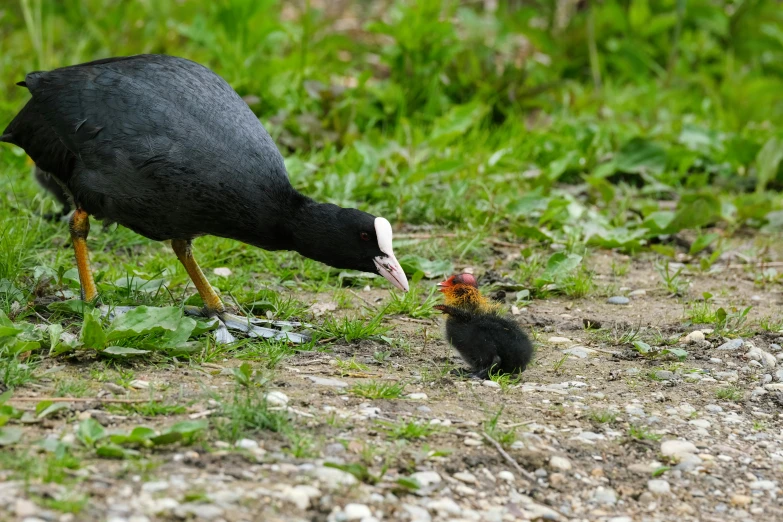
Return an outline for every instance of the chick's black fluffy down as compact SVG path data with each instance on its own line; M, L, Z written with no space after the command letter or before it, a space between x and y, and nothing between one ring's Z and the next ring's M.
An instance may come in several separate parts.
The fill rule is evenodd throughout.
M449 342L469 365L474 372L485 374L490 370L513 374L524 371L532 358L533 350L531 342L515 321L492 314L475 314L465 313L451 308L446 324L446 335Z

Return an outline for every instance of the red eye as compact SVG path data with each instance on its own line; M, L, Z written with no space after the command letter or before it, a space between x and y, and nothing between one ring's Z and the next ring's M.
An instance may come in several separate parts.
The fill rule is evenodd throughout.
M362 240L367 241L369 240L369 234L366 232L361 232L360 236Z

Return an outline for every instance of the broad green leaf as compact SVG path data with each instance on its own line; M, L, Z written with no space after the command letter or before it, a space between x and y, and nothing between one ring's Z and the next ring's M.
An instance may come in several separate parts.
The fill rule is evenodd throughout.
M12 397L13 391L14 390L9 389L0 394L0 405L4 404L6 402Z
M12 321L11 321L3 310L0 310L0 327L14 327L14 325Z
M647 216L641 226L649 230L657 235L665 232L668 228L675 216L675 213L671 211L655 211Z
M713 223L720 218L721 206L720 202L714 195L702 194L680 206L668 227L668 233L675 233L685 229L690 229L702 227Z
M413 255L407 255L400 258L399 262L405 272L411 274L421 270L428 279L435 278L451 274L454 270L453 264L448 259L436 260L429 260L419 256Z
M480 121L486 113L489 108L479 103L469 103L469 104L454 106L444 115L439 118L434 122L433 129L430 135L430 139L433 143L444 144L456 138L461 136Z
M12 445L20 441L24 432L21 428L11 427L2 427L0 430L0 446L5 446Z
M79 425L76 435L77 437L85 446L90 447L94 446L96 442L107 436L106 432L102 425L94 419L90 417L83 420Z
M0 326L0 337L11 337L17 335L23 331L21 328L17 328L13 326Z
M110 346L100 352L104 354L119 356L131 356L142 355L150 352L147 350L143 350L130 347Z
M720 236L714 233L710 233L708 234L700 235L693 243L689 251L690 255L695 255L702 251L708 247L717 240Z
M683 360L687 357L688 353L686 350L678 348L668 348L664 349L660 352L664 355L670 354L676 356L679 360Z
M146 279L136 276L126 276L115 281L114 284L116 287L128 290L130 292L140 292L149 294L153 294L159 292L161 288L167 284L165 279L146 280Z
M643 354L649 354L652 350L651 346L648 344L644 342L640 341L634 341L633 344L634 348L639 352Z
M576 269L580 264L582 260L582 256L575 254L567 254L564 252L557 252L548 259L546 267L542 275L533 282L538 288L552 283L556 283Z
M776 177L780 164L783 159L783 141L775 137L771 137L764 145L756 157L757 175L757 179L756 192L763 192L768 183Z
M166 332L162 337L160 341L160 346L165 347L176 347L186 343L193 333L197 326L197 321L189 317L182 317L177 328L173 331Z
M140 306L116 318L110 327L106 340L110 342L120 339L154 333L160 333L168 331L175 331L178 327L183 314L179 307L164 307L160 308L154 307Z
M183 434L178 432L173 432L169 431L154 437L152 437L149 439L152 444L157 445L164 445L176 443L184 438Z
M665 150L657 144L642 138L637 138L632 139L622 146L615 157L614 161L618 170L623 172L643 174L642 173L660 174L664 172L667 162L667 156Z
M18 301L20 302L24 301L25 297L24 293L15 286L11 280L5 279L0 279L0 295L4 295L4 300L8 302Z
M70 409L71 405L67 402L63 402L41 401L36 406L35 410L37 415L37 419L43 419L55 412L65 409L66 410Z
M169 428L164 434L171 433L177 433L181 435L185 444L189 444L200 433L207 429L209 423L205 420L189 420L176 423Z
M55 302L48 305L47 309L53 312L60 312L64 313L81 315L95 308L93 306L78 299L70 299L72 300Z
M402 477L397 479L396 484L410 490L417 490L421 488L421 486L417 480L413 478L407 477Z
M103 330L101 322L100 311L96 309L92 309L89 313L85 313L82 327L80 335L80 341L85 347L97 350L102 350L106 343L106 335Z
M96 454L100 457L104 458L123 459L134 457L139 455L139 452L134 450L128 449L115 444L106 444L96 448Z

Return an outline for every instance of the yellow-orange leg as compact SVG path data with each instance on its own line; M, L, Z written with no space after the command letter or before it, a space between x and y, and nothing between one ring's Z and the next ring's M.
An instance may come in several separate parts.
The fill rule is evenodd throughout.
M225 310L223 303L206 278L194 257L192 251L192 245L190 240L172 240L171 243L173 249L179 260L184 266L205 304L206 312L211 316L218 314L222 314Z
M97 297L97 292L90 266L88 249L86 243L90 227L88 213L81 209L77 209L73 214L69 222L69 228L75 254L81 289L81 296L83 300L89 302L93 300Z

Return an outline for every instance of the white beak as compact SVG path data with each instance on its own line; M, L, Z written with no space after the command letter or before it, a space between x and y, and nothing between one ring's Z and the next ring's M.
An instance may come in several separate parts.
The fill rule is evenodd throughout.
M378 256L374 258L374 263L380 274L389 281L397 288L406 293L409 289L407 278L402 268L394 255L392 247L392 229L390 223L385 218L379 217L375 219L375 229L379 248L384 255Z
M389 281L397 288L405 292L409 291L409 286L406 275L394 255L393 254L389 256L379 256L374 258L374 262L380 274Z

